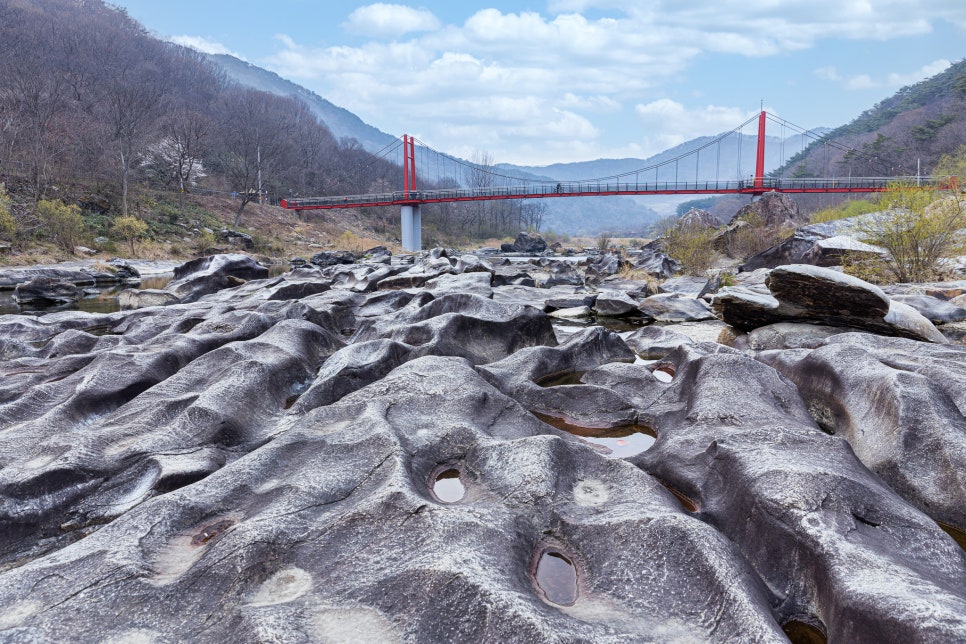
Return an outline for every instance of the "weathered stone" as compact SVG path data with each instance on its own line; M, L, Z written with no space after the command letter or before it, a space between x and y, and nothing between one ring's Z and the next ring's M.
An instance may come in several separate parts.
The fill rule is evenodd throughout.
M941 347L904 339L852 333L832 336L812 350L769 352L759 357L796 383L816 421L828 432L846 438L863 463L887 482L891 488L936 520L966 532L966 360L966 347Z
M315 265L323 268L330 266L344 264L353 264L358 262L359 258L356 254L350 251L322 251L312 256L310 262Z
M952 322L958 322L966 320L966 309L953 303L928 295L891 295L891 299L912 307L929 320L936 324L944 324Z
M858 329L813 324L782 322L760 327L752 330L736 339L733 346L737 349L757 351L785 349L814 348L823 344L827 338L843 333L856 332Z
M680 263L666 254L663 240L658 239L642 247L641 252L635 260L634 267L658 279L668 279L681 269Z
M73 283L53 278L39 277L20 284L15 287L12 298L21 306L37 307L56 306L73 303L82 297L82 291L76 287Z
M779 322L803 322L844 327L851 327L883 334L942 343L948 342L931 322L907 305L889 299L881 289L856 278L825 268L802 265L790 265L774 269L767 276L766 283L771 292L765 293L753 287L731 287L723 289L714 296L712 308L728 324L744 331Z
M645 360L660 360L680 346L686 344L693 344L692 338L662 326L651 325L635 331L624 338L625 342L634 352L637 356Z
M595 301L594 309L598 315L604 316L617 317L626 315L637 312L638 306L638 302L623 292L617 291L600 291Z
M190 261L174 269L174 278L164 289L174 294L182 302L191 302L211 293L228 288L234 288L254 279L264 279L268 277L268 269L260 265L247 255L235 254L224 254L205 257Z
M676 225L686 227L695 226L705 228L718 228L722 223L713 215L708 211L703 209L692 207L679 218Z
M703 300L678 293L663 293L646 298L640 302L638 309L642 315L660 322L678 322L714 319L715 315L708 304Z
M658 288L660 293L677 293L694 297L700 297L707 287L709 283L708 279L704 277L690 276L681 276L668 279L661 283Z
M544 253L547 249L547 244L539 234L523 231L521 231L512 244L501 244L501 252L506 252L533 254Z
M738 210L733 220L747 220L752 217L760 219L765 226L770 228L797 227L807 222L807 216L801 212L793 198L787 194L775 192L766 192L758 199Z
M459 256L454 272L459 273L484 272L493 275L495 271L494 267L487 261L475 255L466 254Z
M585 306L580 306L565 308L558 308L548 314L552 317L564 319L570 319L590 317L593 313L592 307L584 305Z
M118 295L118 302L121 310L131 310L149 307L173 305L180 302L180 298L176 295L168 291L160 289L124 289Z
M255 244L253 238L249 234L238 231L227 229L222 229L219 236L229 244L235 246L239 246L247 250L253 249Z

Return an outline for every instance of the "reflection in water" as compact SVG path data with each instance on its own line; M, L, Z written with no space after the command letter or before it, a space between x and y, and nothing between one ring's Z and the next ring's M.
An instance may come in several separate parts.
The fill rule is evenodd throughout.
M571 559L558 550L554 549L547 549L541 555L537 565L535 580L537 586L547 600L556 604L569 606L575 603L578 597L577 576L577 571Z
M432 491L436 498L445 503L455 503L463 499L465 495L465 487L460 478L460 470L453 468L448 468L438 473L435 477L432 487Z
M786 635L793 644L826 644L827 638L825 634L818 628L808 623L792 620L784 624L782 628Z
M535 416L544 422L556 428L576 436L589 443L608 458L624 458L636 455L649 449L654 443L656 439L656 434L653 429L645 425L635 424L604 428L596 428L580 426L569 423L565 420L533 411Z
M163 289L174 277L169 274L142 278L140 283L126 284L117 284L106 287L80 287L92 293L84 297L75 303L53 307L21 307L13 299L13 291L0 291L0 314L21 314L38 315L60 311L77 310L93 313L112 313L120 310L117 296L120 291L130 288L142 290L153 289ZM269 277L274 277L282 274L288 270L288 266L280 264L269 267Z

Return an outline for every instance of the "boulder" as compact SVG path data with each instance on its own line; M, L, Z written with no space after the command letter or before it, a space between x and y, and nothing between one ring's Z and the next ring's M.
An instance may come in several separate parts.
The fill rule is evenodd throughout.
M867 215L801 226L788 238L776 245L746 259L739 269L741 271L751 271L763 268L771 268L787 264L810 264L824 266L840 265L843 255L850 254L859 257L879 257L883 250L854 239L853 232L858 224L869 221L870 217L880 216L877 212Z
M141 280L141 273L129 262L125 260L117 258L112 258L108 263L117 280L124 282L137 282Z
M180 298L176 295L166 290L158 289L124 289L118 293L118 302L121 310L131 310L159 306L168 306L180 302Z
M539 234L525 231L521 231L512 244L505 243L501 244L501 252L535 254L544 253L547 249L547 244Z
M484 272L493 275L496 269L487 261L475 255L467 254L459 256L454 271L459 274L463 273Z
M966 320L966 309L953 303L939 298L927 295L890 295L893 301L900 302L913 308L933 323L941 325L953 322L960 322Z
M722 289L713 298L712 307L716 314L729 325L744 331L779 322L803 322L833 326L857 328L877 333L928 341L942 344L948 342L931 322L909 306L890 300L881 289L857 278L825 268L802 265L787 265L772 270L766 278L767 293L753 287L730 287Z
M680 263L667 255L664 251L664 245L663 240L658 239L642 247L641 252L635 260L634 268L642 271L658 279L668 279L682 269Z
M254 279L264 279L268 277L268 269L260 265L247 255L235 254L222 254L200 258L188 262L174 269L174 278L164 289L175 295L182 302L191 302L211 293L228 288L234 288Z
M678 322L708 320L716 318L710 307L704 300L677 293L664 293L645 298L637 308L643 316L660 322Z
M34 308L66 305L78 301L84 293L71 282L49 277L39 277L17 285L13 292L13 300L21 306Z
M639 358L646 360L660 360L682 345L693 344L693 340L687 335L669 329L663 326L649 325L633 332L623 339Z
M673 277L662 282L658 287L659 293L676 293L693 297L700 297L707 290L709 283L708 278L695 276L685 275L686 276Z
M315 265L324 268L329 266L345 264L353 264L359 261L359 256L352 252L345 250L339 251L322 251L313 255L309 261Z
M708 211L703 209L692 207L679 218L675 225L679 226L709 228L717 228L722 224L717 218Z
M616 317L622 316L637 312L638 308L638 302L623 292L607 290L599 292L595 301L594 309L597 314L601 316Z
M775 229L787 227L795 228L807 223L808 217L801 212L793 198L787 194L775 192L766 192L757 200L739 209L734 216L734 220L747 220L753 218L760 219L764 226Z
M240 247L251 251L255 246L253 238L249 234L228 229L222 229L220 232L220 237L230 245Z

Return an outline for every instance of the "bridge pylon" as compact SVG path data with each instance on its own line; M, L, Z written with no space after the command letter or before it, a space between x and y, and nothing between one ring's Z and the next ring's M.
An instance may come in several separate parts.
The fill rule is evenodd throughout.
M404 195L400 213L402 237L402 245L405 250L412 251L421 251L421 219L420 206L416 192L416 177L415 146L414 137L403 135L404 163L403 162Z

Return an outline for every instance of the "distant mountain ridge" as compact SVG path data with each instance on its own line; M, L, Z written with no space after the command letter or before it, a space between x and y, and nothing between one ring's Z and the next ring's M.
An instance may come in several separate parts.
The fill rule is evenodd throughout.
M209 60L227 75L229 79L240 84L281 96L290 96L298 98L310 109L317 118L325 124L337 139L349 138L357 140L367 151L375 153L397 138L366 123L353 113L336 105L301 86L285 79L272 72L226 54L206 54Z

